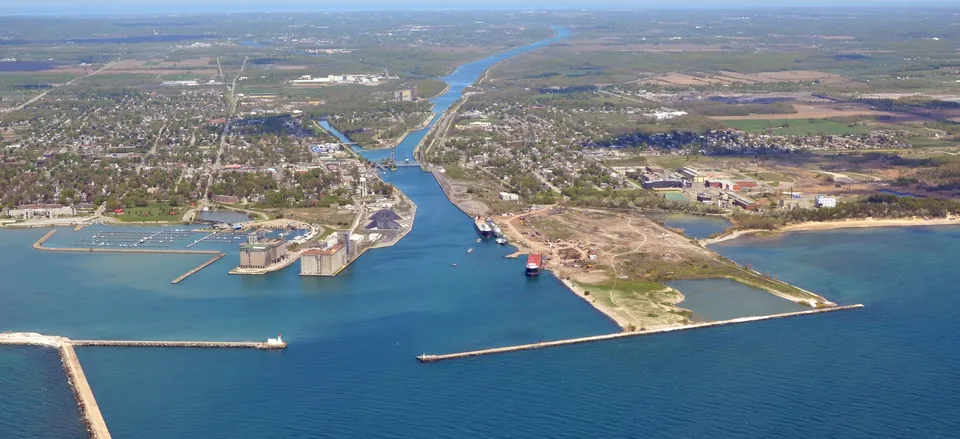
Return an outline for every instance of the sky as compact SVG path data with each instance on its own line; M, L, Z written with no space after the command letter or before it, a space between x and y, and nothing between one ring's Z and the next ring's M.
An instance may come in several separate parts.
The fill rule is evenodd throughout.
M658 0L485 0L475 1L453 0L215 0L0 0L0 15L67 14L126 14L149 13L190 13L295 11L396 10L518 9L624 9L698 7L734 7L841 6L856 7L879 6L951 6L957 4L955 0L675 0L668 1Z

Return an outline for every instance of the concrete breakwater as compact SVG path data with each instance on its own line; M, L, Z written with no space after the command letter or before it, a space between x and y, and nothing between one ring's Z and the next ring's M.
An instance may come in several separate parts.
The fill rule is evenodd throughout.
M269 350L280 349L285 349L287 345L286 342L273 343L263 342L234 342L212 341L162 341L140 340L70 340L69 344L76 346L124 347L150 347L195 348L249 348Z
M619 333L562 340L504 347L440 355L430 355L426 354L416 357L420 362L431 362L478 356L513 352L569 345L663 333L684 331L688 330L777 319L863 308L862 304L822 308L813 310L763 316L737 318L729 320L694 324L666 328Z
M251 348L267 350L284 349L288 345L279 338L263 342L179 341L93 340L72 340L65 337L44 335L37 333L0 333L0 345L31 345L58 349L68 381L83 415L84 422L92 439L112 439L109 431L74 349L75 346L136 347L221 348Z
M226 255L223 253L219 253L210 259L180 276L171 281L172 284L177 284L196 273L217 261L224 257Z
M110 439L111 437L104 419L72 345L68 343L62 343L59 348L60 356L70 384L82 413L86 425L92 439Z

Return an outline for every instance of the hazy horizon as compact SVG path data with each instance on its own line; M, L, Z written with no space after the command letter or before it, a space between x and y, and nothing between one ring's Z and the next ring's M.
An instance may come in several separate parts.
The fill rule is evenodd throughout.
M344 11L499 10L520 10L527 9L550 10L587 9L593 10L612 9L672 9L695 8L726 9L760 8L767 9L805 7L828 8L861 7L933 7L954 6L955 2L948 0L905 1L901 0L850 0L840 1L808 0L785 0L772 4L767 1L754 0L732 1L680 0L667 3L648 0L598 0L594 1L572 0L528 0L524 1L490 0L482 2L464 2L452 5L448 2L440 0L419 0L414 2L387 0L369 0L349 3L324 0L280 0L272 2L245 0L215 0L199 1L177 0L149 0L132 2L123 0L93 0L81 1L59 0L37 0L7 6L1 11L0 15L81 15L231 13L303 12Z

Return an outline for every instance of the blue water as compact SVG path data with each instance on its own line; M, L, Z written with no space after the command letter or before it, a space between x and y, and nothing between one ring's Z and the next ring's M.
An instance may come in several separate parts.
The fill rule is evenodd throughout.
M205 212L201 212L198 219L225 223L235 223L249 221L250 217L246 213L231 211L209 211Z
M75 402L58 354L57 350L38 347L0 346L0 430L0 437L8 438L61 439L85 439L89 437L83 424L80 420L80 412Z
M681 214L647 214L650 218L661 222L669 228L682 230L683 234L690 237L700 239L704 239L721 232L730 227L730 221L724 218L695 215Z
M876 192L893 195L900 197L913 198L927 198L924 196L918 195L886 189L881 189Z
M735 281L726 279L706 279L702 280L683 280L667 282L667 285L681 292L686 298L677 306L694 311L694 320L701 321L727 320L742 317L767 315L809 310L809 307L785 300L759 289L749 287Z
M772 240L736 240L716 246L720 253L843 303L866 303L863 310L423 365L413 356L612 332L618 328L549 275L530 281L522 275L524 261L501 258L512 249L477 241L469 219L448 203L431 175L407 168L388 177L420 206L413 231L395 247L370 251L337 278L299 278L297 265L266 277L225 276L236 263L236 251L177 286L168 281L206 259L205 255L58 254L28 248L45 230L0 231L0 275L5 279L0 301L0 330L34 331L80 338L258 340L282 331L291 344L285 351L106 348L82 348L77 351L114 438L410 438L758 437L955 438L960 422L954 413L960 405L959 299L955 287L960 281L952 256L960 244L960 228L854 230L791 234ZM33 407L48 403L61 407L35 430L51 437L73 437L53 429L79 426L72 397L18 390L18 374L0 374L0 389L16 389L16 407ZM68 244L97 229L62 230L50 241ZM35 418L18 419L16 413L0 409L0 426L40 422ZM409 155L414 143L410 136L397 152ZM18 431L1 426L0 437L17 437ZM229 244L202 243L202 248L233 248Z

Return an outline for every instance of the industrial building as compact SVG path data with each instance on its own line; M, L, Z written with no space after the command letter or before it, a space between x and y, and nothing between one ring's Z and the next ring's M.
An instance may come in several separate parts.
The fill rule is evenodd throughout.
M500 192L498 196L500 200L505 201L519 201L519 196L518 194L505 192Z
M697 194L697 201L703 203L708 204L712 203L712 199L711 195L706 193L701 192Z
M754 211L759 209L760 205L754 200L748 197L741 195L730 192L732 193L727 193L730 200L733 204L746 210Z
M300 276L334 276L349 262L345 244L338 243L327 249L313 249L303 252L300 259L301 267Z
M265 268L269 265L282 261L287 255L287 241L283 239L272 238L270 239L259 239L254 242L250 242L241 245L240 258L240 268Z
M671 177L661 177L650 175L643 175L641 178L641 184L644 189L661 189L684 188L683 180Z
M700 171L690 167L682 167L677 170L683 177L695 183L704 183L706 176Z

